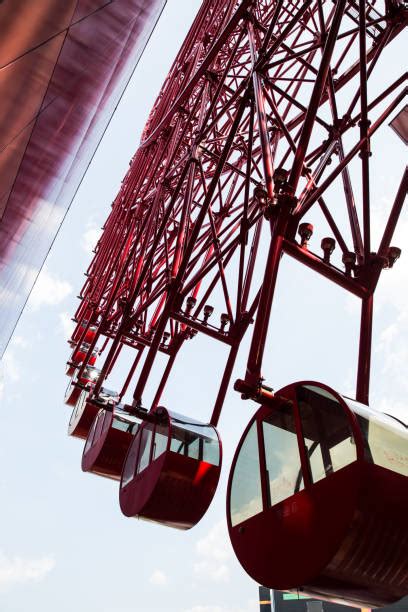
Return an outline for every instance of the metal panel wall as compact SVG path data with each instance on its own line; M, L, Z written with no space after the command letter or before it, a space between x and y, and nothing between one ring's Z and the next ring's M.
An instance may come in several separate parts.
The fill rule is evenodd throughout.
M2 112L0 120L0 358L3 353L39 270L119 99L164 5L166 0L68 0L62 3L58 0L7 0L0 5L0 95Z

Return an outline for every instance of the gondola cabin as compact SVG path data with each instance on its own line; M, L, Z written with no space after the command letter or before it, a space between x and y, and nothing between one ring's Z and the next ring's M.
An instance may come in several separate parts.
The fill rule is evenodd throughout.
M302 590L314 596L340 601L359 607L378 607L391 604L408 593L408 430L401 422L340 395L325 385L314 382L301 382L284 387L270 402L259 409L250 422L240 442L232 464L227 493L227 517L231 541L238 559L250 576L260 584L279 590Z
M64 400L67 405L74 406L76 405L81 394L85 389L89 390L95 383L99 375L100 371L99 369L92 366L86 366L78 380L75 374L72 377L67 387Z
M65 373L68 376L72 378L76 370L77 366L70 361L67 362L67 367Z
M213 426L197 422L160 407L155 413L156 421L143 423L135 437L129 450L124 467L120 487L120 504L122 512L127 516L142 518L180 529L189 529L200 520L208 508L214 495L218 483L221 466L221 444L217 431Z
M65 394L64 399L64 403L71 406L75 406L80 396L82 391L84 391L84 386L80 385L77 383L75 374L74 374L68 384Z
M95 384L98 378L100 373L100 369L90 365L87 365L84 369L78 380L82 384L87 385L91 385L91 386Z
M67 364L67 368L66 373L67 376L72 376L79 365L85 360L90 344L85 342L78 347L74 349L70 358ZM87 365L92 366L95 364L97 355L97 349L94 349L88 361Z
M91 427L96 416L101 408L106 407L107 404L110 404L111 408L118 403L118 394L114 391L102 387L99 393L98 401L96 401L92 398L89 397L89 393L86 391L82 391L71 415L68 427L68 435L82 439L87 439Z
M94 340L97 329L97 326L93 325L88 325L88 321L83 321L75 330L72 336L72 341L78 342L85 331L85 334L82 340L83 342L90 343Z
M118 404L109 410L102 408L95 417L87 438L82 457L82 470L116 480L120 479L125 458L130 445L139 427L140 420L125 410L123 404Z

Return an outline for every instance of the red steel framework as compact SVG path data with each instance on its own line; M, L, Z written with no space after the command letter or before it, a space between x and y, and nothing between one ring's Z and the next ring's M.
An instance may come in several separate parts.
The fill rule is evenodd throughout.
M372 244L370 232L371 184L370 139L402 105L406 92L406 72L369 98L367 87L383 52L404 29L408 13L404 2L353 0L204 0L187 38L177 56L148 119L140 145L131 162L89 266L75 319L77 326L71 341L75 351L82 343L91 325L97 328L77 376L81 376L98 343L102 370L92 392L96 398L125 345L135 348L135 359L118 395L121 400L135 380L132 410L147 402L144 391L159 351L169 357L150 408L156 407L183 343L200 332L230 348L210 422L217 425L240 344L250 324L254 323L245 376L235 387L245 396L261 402L272 393L263 383L262 363L279 265L284 253L361 299L361 315L356 400L368 404L374 292L383 268L391 268L401 251L391 244L407 191L408 173L403 174L378 247ZM321 237L322 256L307 245L314 228L304 218L317 208L328 234ZM213 324L211 300L224 304L220 324ZM270 232L268 253L260 247L264 231ZM257 286L254 269L261 264L264 280Z

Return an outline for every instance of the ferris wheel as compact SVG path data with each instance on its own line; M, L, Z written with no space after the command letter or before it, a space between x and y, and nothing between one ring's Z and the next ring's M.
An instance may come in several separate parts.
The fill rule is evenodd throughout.
M240 346L247 333L251 338L246 370L233 386L242 396L260 405L240 440L232 465L227 494L227 519L233 549L245 570L259 583L280 590L298 589L322 597L377 607L396 601L408 593L408 432L403 422L368 408L374 295L382 271L392 268L402 252L392 243L408 187L408 170L402 174L377 245L372 240L372 194L377 185L371 162L373 136L389 123L407 141L406 72L391 81L376 78L383 56L406 27L408 12L404 1L323 0L205 0L159 94L95 250L80 297L67 372L71 378L65 400L73 409L68 433L85 440L82 469L120 481L120 505L123 513L186 530L201 520L215 494L222 464L222 431L216 430ZM291 258L360 300L361 310L355 396L351 398L319 381L301 380L274 392L263 376L264 352L282 257ZM183 346L199 334L227 348L228 354L208 421L200 423L194 414L181 415L160 401L176 360L183 360ZM120 389L109 389L109 379L124 348L133 350L133 361ZM145 391L160 354L167 360L152 398Z

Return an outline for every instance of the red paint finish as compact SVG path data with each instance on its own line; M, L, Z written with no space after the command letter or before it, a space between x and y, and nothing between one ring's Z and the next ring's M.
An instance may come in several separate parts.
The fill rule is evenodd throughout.
M83 385L89 384L92 385L97 381L100 371L99 369L92 366L86 366L83 371L81 375L79 377L78 382Z
M78 400L71 416L68 427L68 435L82 439L86 439L96 416L101 408L88 400L88 392L83 391Z
M68 361L67 366L65 373L68 377L72 377L76 369L76 366L69 362Z
M140 421L123 410L122 406L117 404L112 411L101 409L98 413L94 420L88 435L83 454L82 461L82 470L91 472L98 475L117 480L120 479L123 465L128 449L138 428Z
M361 401L368 401L374 290L384 265L393 265L388 251L403 204L405 177L388 218L377 255L370 241L370 194L379 190L378 178L368 172L368 144L404 100L405 74L401 74L391 85L375 81L367 99L367 78L380 67L382 52L402 30L407 14L402 4L383 2L367 9L366 24L356 18L356 11L346 0L301 2L205 0L172 66L147 121L140 145L131 161L98 242L80 294L81 302L74 316L79 324L72 341L80 346L85 320L97 325L96 335L91 339L88 357L101 338L102 374L94 392L111 373L125 344L139 353L125 376L124 389L134 380L133 405L157 406L185 341L200 333L230 348L210 421L217 425L241 341L253 320L252 339L245 376L246 396L258 398L265 392L262 366L281 259L288 255L363 301L356 396ZM152 398L145 396L159 352L169 358ZM312 227L305 213L314 211L315 234L299 241L296 232L304 225ZM269 255L266 262L259 248L270 233ZM134 376L142 349L145 355L138 373ZM356 196L363 187L361 208Z
M83 391L78 400L70 418L68 429L68 434L82 439L86 439L96 416L101 408L102 407L109 404L111 409L114 403L117 403L118 397L116 393L107 389L102 388L99 399L100 401L96 403L89 396L89 391Z
M72 336L72 341L76 342L81 340L84 342L90 344L95 337L96 332L97 328L95 325L88 325L88 321L83 321L77 328L74 332Z
M394 419L374 413L367 407L345 398L320 383L307 382L290 385L279 391L270 403L259 408L250 423L236 451L228 485L227 514L231 542L242 566L257 582L278 590L300 589L314 596L340 601L357 606L378 607L391 604L407 594L408 588L408 542L406 524L408 513L408 430ZM250 432L253 423L257 423L258 449L265 448L265 455L259 450L260 475L262 486L262 503L255 498L240 507L237 500L246 498L240 487L248 487L242 478L234 483L234 473L240 478L240 462L250 447ZM301 446L299 454L291 447L283 445L288 436L293 436ZM279 434L271 424L278 422L278 414L285 414ZM260 477L255 468L253 482ZM279 464L279 453L283 456L283 465ZM294 412L294 421L287 417Z
M89 391L94 386L100 372L97 368L90 366L86 366L81 374L78 378L74 372L75 368L72 366L73 375L69 384L68 385L65 396L65 403L72 406L75 406L83 390ZM72 368L70 365L68 369Z
M90 345L85 343L81 345L76 350L75 348L72 354L70 361L78 365L82 363L86 359L89 346ZM96 360L97 351L95 349L92 353L88 360L88 364L92 366L95 364Z
M217 488L221 467L221 444L215 428L195 422L160 408L156 411L160 418L156 424L144 423L135 437L129 450L122 474L120 490L120 504L123 514L157 522L169 527L185 530L191 528L203 517L209 506ZM162 437L159 443L157 437L158 433Z
M156 408L186 341L201 334L230 348L209 422L217 426L240 345L250 325L254 322L246 373L236 390L264 405L253 420L254 453L243 440L233 467L229 503L231 540L242 565L259 582L279 588L306 588L317 595L371 606L391 602L406 590L406 547L401 520L407 509L396 493L406 492L401 432L387 421L385 437L373 412L367 417L362 406L353 406L320 384L317 390L286 388L279 405L262 372L280 264L287 255L362 300L356 398L368 404L372 327L373 295L383 267L392 267L399 252L390 244L402 209L408 177L405 171L376 253L370 238L370 193L379 192L379 177L369 172L368 151L376 134L404 101L404 73L389 85L372 78L368 100L367 79L373 70L380 70L382 50L401 32L408 14L400 2L382 2L366 8L360 1L360 20L347 0L314 0L310 2L205 0L161 90L97 244L79 299L73 343L80 350L89 320L98 327L77 370L80 377L98 343L102 371L92 393L98 399L102 384L117 368L123 348L136 351L118 397L124 398L134 380L132 411L146 405L150 412L139 411L145 421L129 448L121 477L120 502L123 513L182 529L192 527L205 512L215 492L221 458L211 461L201 456L196 427L208 427ZM120 442L103 436L105 420L90 433L84 457L94 472L113 476L103 452L121 461ZM191 367L205 381L209 354L197 352ZM159 381L155 378L160 352L165 360ZM299 295L298 318L302 317L305 295ZM213 434L219 456L220 444L216 430L208 428ZM317 405L308 405L313 393L319 395ZM386 442L389 435L395 438L390 450ZM378 552L369 543L378 542Z
M66 405L75 406L83 390L77 383L74 376L69 383L65 394L64 401Z
M67 363L66 375L72 377L75 372L84 361L86 359L90 344L84 342L82 343L72 351L69 361ZM87 381L94 378L93 374L90 373L100 372L98 369L93 367L96 361L97 354L97 350L92 350L86 366L84 364L79 373L79 379Z

